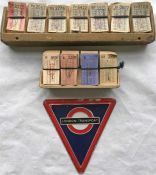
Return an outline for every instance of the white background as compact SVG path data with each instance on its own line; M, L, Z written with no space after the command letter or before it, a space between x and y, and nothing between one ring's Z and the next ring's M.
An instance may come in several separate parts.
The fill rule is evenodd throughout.
M60 139L44 108L42 104L45 99L50 98L94 98L109 97L117 99L117 104L97 145L92 157L84 174L87 175L156 175L156 42L145 46L105 46L96 48L100 50L108 50L117 52L119 56L119 60L124 60L126 65L121 72L121 87L113 90L66 90L61 89L55 90L46 90L39 88L39 75L41 68L41 57L43 51L51 49L51 47L47 48L42 47L38 48L11 48L0 42L0 175L76 175L77 172ZM45 1L28 1L31 2L73 3L77 3L76 0L62 0ZM7 5L7 1L0 0L0 17L2 14L3 7ZM95 51L95 47L83 47L83 49ZM82 0L78 3L89 3L96 1ZM156 2L152 1L154 12L156 15ZM67 49L81 49L81 47L64 47Z

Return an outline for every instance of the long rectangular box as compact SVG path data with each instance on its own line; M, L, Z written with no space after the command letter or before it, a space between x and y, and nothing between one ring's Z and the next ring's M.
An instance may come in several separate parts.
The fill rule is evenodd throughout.
M70 30L69 23L69 15L67 18L67 32L63 33L49 33L47 32L47 28L48 26L46 24L46 29L44 33L40 33L16 32L8 32L6 29L7 21L8 17L7 16L8 12L7 11L7 7L5 7L3 13L1 29L1 40L8 45L13 46L50 46L55 45L53 46L66 45L95 45L114 44L118 44L116 45L125 44L147 44L153 42L155 39L155 28L153 10L151 7L150 17L151 25L151 32L135 32L131 31L127 33L109 32L96 33L92 33L89 28L89 32L85 33L72 33ZM132 23L132 16L130 16L130 26ZM26 17L26 24L28 23L28 19Z

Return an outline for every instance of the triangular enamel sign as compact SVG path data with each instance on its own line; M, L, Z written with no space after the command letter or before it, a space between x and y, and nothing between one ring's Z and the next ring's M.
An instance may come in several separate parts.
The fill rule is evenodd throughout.
M78 172L80 173L84 172L86 168L91 156L94 149L111 114L116 102L114 99L110 99L67 99L63 100L59 99L55 100L45 100L44 103L45 108L51 119L69 154Z

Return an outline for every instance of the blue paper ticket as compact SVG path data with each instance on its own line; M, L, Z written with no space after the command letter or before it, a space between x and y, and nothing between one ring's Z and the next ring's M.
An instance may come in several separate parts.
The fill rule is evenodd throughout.
M99 60L99 55L95 53L89 54L91 53L84 53L80 54L80 62L81 68L98 68Z
M98 85L99 82L98 69L92 69L88 70L82 70L81 77L81 84L84 85Z

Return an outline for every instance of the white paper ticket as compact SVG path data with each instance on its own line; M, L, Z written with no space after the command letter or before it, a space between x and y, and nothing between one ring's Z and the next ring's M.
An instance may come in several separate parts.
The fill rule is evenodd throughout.
M120 17L123 16L129 16L130 14L130 4L128 3L115 3L111 5L111 16L119 17L118 16Z
M101 85L106 84L117 84L118 76L118 70L116 69L100 69L100 84L103 84Z
M59 69L60 67L60 51L45 51L43 54L42 60L43 68L44 69Z
M70 17L88 17L88 5L84 4L74 4L70 6L70 12L71 10Z
M94 3L90 5L90 17L107 17L108 15L108 3Z
M67 15L67 6L63 5L52 5L48 6L48 17L51 17L49 18L54 17L66 17Z
M28 8L28 17L30 18L34 18L45 17L46 19L46 5L41 3L29 3Z
M105 51L101 51L100 54L100 68L103 67L116 67L117 65L117 54L114 52Z
M151 4L148 2L138 2L137 3L133 3L131 4L131 8L132 10L131 9L132 16L150 16L151 10Z
M136 32L150 32L152 30L151 25L150 17L147 17L143 18L133 18L133 31Z
M7 25L6 29L9 31L15 31L24 32L25 30L25 18L17 19L8 18Z
M61 33L66 32L66 27L67 29L66 24L66 19L49 19L48 30L48 32L63 32Z
M60 71L58 70L43 70L43 84L44 84L51 85L49 84L58 85L60 82Z
M111 68L113 69L108 68L110 69L100 69L100 84L117 84L118 75L118 71L117 68ZM100 68L115 67L117 66L117 54L113 52L100 52Z
M88 32L88 19L76 19L72 18L74 19L70 19L70 23L71 31L76 32Z
M91 32L105 32L109 31L108 20L108 18L91 18Z
M45 19L29 19L28 22L27 32L32 32L41 33L45 32Z
M111 32L130 32L129 19L130 18L112 18L111 23Z

